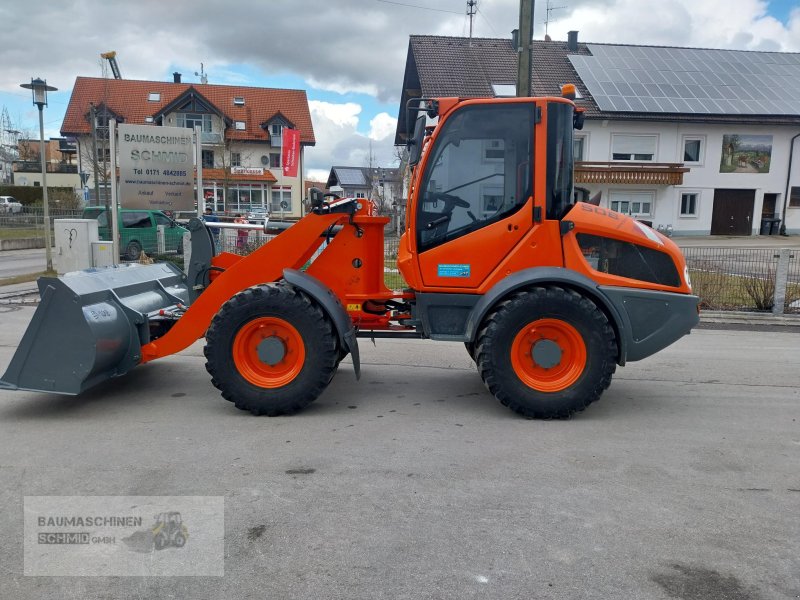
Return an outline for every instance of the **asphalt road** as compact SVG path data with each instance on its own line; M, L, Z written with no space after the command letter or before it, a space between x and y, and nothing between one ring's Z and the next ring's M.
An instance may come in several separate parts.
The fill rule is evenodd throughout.
M39 249L17 250L0 252L0 280L11 277L44 271L46 267L45 252L45 248Z
M0 598L364 598L464 598L756 600L800 597L800 338L797 333L698 330L662 353L619 370L601 401L569 421L527 421L512 414L488 394L460 343L361 341L363 377L357 384L347 359L323 396L301 415L275 419L251 417L220 398L206 376L199 343L180 355L146 366L77 398L0 391ZM212 495L225 497L225 577L130 577L60 578L23 576L22 505L24 495ZM0 306L0 369L5 367L33 311L29 307Z

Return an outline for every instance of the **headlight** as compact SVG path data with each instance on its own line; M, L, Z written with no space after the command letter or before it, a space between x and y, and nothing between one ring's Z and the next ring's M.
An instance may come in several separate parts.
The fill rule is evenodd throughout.
M686 283L690 290L691 292L692 290L692 286L688 268L688 266L684 266L684 279Z

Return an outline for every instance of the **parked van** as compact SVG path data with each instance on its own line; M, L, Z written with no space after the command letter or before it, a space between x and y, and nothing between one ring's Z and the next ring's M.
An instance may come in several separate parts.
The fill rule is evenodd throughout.
M134 261L140 258L142 251L148 254L158 254L157 231L159 225L164 225L165 248L167 252L183 253L183 235L189 231L180 226L161 211L155 210L133 209L123 209L119 211L120 253L126 260ZM83 210L83 219L97 219L99 227L99 235L101 240L111 240L110 225L108 221L105 207L89 207Z

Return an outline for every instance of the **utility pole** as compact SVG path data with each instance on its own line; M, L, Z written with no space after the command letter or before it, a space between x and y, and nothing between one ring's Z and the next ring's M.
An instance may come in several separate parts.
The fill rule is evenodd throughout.
M93 168L93 179L95 195L94 197L96 206L100 204L99 185L97 137L97 118L95 105L91 102L90 107L90 115L92 130L92 159L91 163ZM108 210L108 206L106 204L106 210Z
M469 18L469 46L472 47L473 27L473 21L475 13L475 8L477 4L477 0L467 0L467 15Z
M533 95L531 81L532 51L534 0L520 0L519 36L518 53L517 97L529 97Z

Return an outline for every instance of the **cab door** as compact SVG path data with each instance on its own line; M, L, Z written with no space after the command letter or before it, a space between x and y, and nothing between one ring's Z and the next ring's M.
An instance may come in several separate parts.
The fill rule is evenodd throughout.
M443 288L476 289L533 227L532 186L536 105L528 101L485 104L467 104L447 116L434 139L423 168L417 201L414 233L422 282L425 288Z

